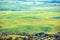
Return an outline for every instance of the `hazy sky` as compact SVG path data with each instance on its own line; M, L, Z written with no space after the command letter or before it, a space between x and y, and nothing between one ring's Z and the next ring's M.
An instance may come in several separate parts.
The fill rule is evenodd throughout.
M23 1L60 1L60 0L20 0Z
M1 1L60 1L60 0L0 0Z

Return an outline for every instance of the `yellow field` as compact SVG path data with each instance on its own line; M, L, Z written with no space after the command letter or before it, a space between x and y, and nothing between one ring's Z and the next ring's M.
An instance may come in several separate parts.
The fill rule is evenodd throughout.
M60 32L60 19L56 19L53 17L59 17L60 16L60 12L48 12L44 11L46 12L34 11L0 11L0 28L1 26L0 31L14 32L21 32L34 33L44 32L49 33L53 33ZM13 30L12 31L12 29L13 29Z

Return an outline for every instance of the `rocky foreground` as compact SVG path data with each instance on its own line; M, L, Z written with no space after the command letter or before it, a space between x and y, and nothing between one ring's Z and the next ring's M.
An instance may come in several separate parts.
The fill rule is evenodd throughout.
M11 33L3 32L4 33L0 33L0 40L60 40L60 32L54 34L50 34L42 33L44 32L34 34L24 33L18 33L20 34L15 33Z

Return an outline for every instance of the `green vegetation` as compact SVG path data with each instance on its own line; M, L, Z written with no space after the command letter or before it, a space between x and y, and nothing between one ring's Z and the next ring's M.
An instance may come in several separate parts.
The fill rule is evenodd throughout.
M27 11L0 11L0 32L20 32L33 33L37 33L41 32L52 33L58 32L58 30L60 31L59 29L57 29L60 27L60 23L59 25L60 21L52 18L52 17L56 16L60 16L60 12L55 11L57 12L52 11L54 12L49 11L37 10L29 10L31 11L25 10ZM49 9L48 8L48 10L49 10ZM58 28L57 27L58 25Z

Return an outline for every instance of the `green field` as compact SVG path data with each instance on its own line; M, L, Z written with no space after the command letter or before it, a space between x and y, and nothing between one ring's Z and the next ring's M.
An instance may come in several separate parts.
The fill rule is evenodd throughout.
M40 33L40 32L53 33L60 32L60 12L59 12L55 10L56 11L51 11L50 9L50 12L48 8L46 11L42 10L32 10L18 11L0 11L0 32L12 32L10 33L16 32L20 33L20 32L33 33Z

